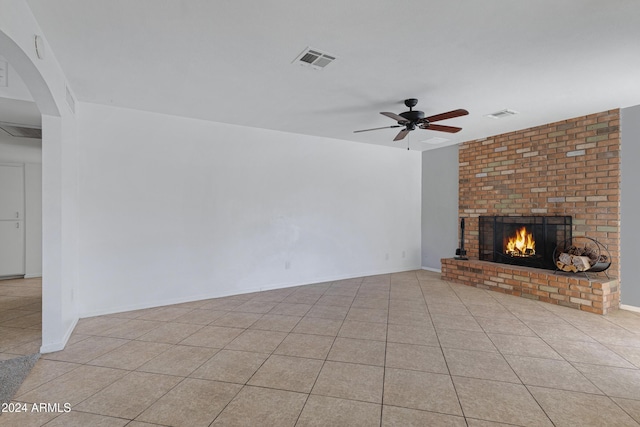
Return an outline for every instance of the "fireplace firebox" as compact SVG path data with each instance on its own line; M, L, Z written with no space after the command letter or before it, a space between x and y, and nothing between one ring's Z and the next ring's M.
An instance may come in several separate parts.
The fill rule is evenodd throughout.
M572 216L479 216L479 260L515 265L554 270L556 266L553 258L554 250L558 244L572 237Z

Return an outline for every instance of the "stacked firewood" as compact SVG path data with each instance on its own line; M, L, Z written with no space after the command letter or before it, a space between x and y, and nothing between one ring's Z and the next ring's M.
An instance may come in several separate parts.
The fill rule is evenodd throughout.
M588 270L599 262L608 262L607 256L599 254L598 251L593 248L586 246L582 247L570 246L560 253L556 262L556 265L559 270L570 272L580 272Z

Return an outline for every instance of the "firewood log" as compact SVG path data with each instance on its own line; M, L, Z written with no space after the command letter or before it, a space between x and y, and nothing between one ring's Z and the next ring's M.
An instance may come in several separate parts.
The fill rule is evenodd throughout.
M576 267L578 271L585 271L591 268L590 260L589 257L585 256L573 256L572 259L572 264Z
M566 253L561 253L558 258L561 263L568 265L572 265L572 260L573 256Z
M577 272L578 270L576 266L571 264L565 264L560 261L557 261L556 264L559 270L567 272Z

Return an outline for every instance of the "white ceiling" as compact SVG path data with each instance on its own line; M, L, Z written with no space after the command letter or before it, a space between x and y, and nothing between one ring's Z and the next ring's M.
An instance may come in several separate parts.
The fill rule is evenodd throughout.
M439 123L465 128L456 135L419 129L410 134L411 148L423 150L610 109L640 104L640 2L636 0L538 0L534 2L507 0L326 0L322 1L294 0L27 0L30 5L78 100L228 123L405 148L407 141L392 142L398 128L354 134L355 130L396 124L378 113L385 110L398 113L406 110L401 100L411 97L419 98L418 108L429 115L465 107L471 115ZM307 45L335 55L337 60L319 71L291 64ZM506 108L521 112L517 116L496 120L484 115ZM433 145L419 142L435 136L449 138L445 144Z

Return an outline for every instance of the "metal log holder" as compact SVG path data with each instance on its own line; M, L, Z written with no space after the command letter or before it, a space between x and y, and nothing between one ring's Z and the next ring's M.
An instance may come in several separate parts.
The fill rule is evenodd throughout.
M591 268L585 271L579 271L573 274L583 273L587 279L591 280L588 273L597 273L602 272L608 279L609 277L606 271L611 265L611 255L607 248L603 244L592 238L584 236L575 236L571 238L559 243L555 249L553 255L554 262L558 261L560 253L565 251L572 246L577 247L590 247L595 254L594 259L591 260ZM560 270L556 268L556 273L560 272Z

